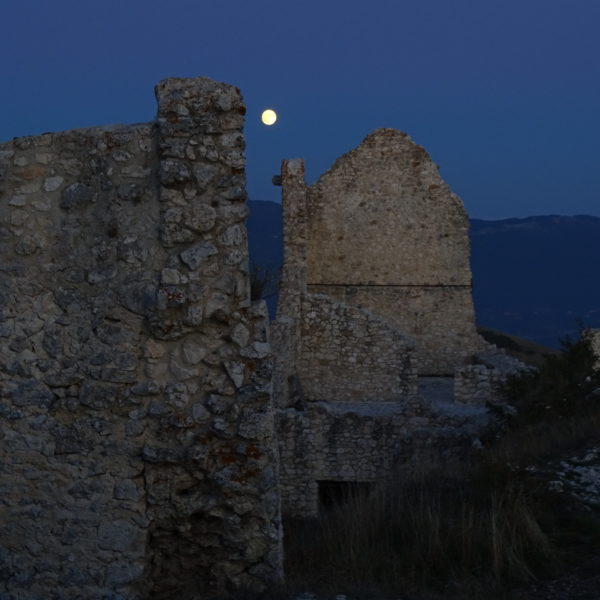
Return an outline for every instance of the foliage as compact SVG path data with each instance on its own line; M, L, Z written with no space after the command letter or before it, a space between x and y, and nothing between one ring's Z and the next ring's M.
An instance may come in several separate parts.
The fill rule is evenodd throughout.
M517 409L513 425L521 427L531 423L572 417L596 409L596 405L600 403L600 398L594 395L594 391L600 389L600 372L593 370L595 358L589 341L583 336L577 342L568 338L561 340L562 353L555 355L549 355L538 370L530 370L509 377L504 386L502 391L507 401Z

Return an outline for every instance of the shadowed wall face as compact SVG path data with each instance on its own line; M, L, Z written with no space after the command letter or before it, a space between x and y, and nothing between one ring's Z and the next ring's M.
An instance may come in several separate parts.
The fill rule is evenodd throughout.
M441 179L436 166L422 147L418 146L404 133L389 129L381 129L368 136L359 147L343 156L307 192L307 283L309 292L326 294L338 300L359 306L382 316L401 331L417 339L417 359L420 374L448 374L469 355L477 351L481 343L475 332L469 259L468 219L461 202Z
M0 533L0 593L25 597L146 597L194 592L227 595L237 588L258 591L279 579L281 558L266 311L263 304L250 304L247 262L243 119L244 107L238 89L206 79L168 79L157 85L158 117L155 123L79 130L15 140L0 146L0 247L1 251L0 306L0 501L5 518Z

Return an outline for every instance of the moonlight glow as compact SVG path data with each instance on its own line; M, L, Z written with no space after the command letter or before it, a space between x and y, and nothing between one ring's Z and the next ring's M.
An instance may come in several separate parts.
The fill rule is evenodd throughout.
M266 125L272 125L276 122L277 118L277 115L274 110L270 109L268 109L262 112L261 118L262 122Z

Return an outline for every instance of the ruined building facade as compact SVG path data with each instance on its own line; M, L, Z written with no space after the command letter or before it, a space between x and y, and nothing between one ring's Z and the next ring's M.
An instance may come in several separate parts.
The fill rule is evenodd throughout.
M282 580L281 510L296 516L318 515L321 492L346 483L376 485L400 470L469 445L486 420L485 404L505 366L503 357L490 350L474 332L466 214L423 149L398 130L378 130L334 165L314 186L305 186L302 160L285 161L282 170L285 259L278 312L270 340L265 304L250 302L247 247L243 104L238 88L203 79L167 79L157 86L158 114L153 123L84 129L17 139L0 145L0 596L11 600L96 598L117 599L232 597L237 591L261 592Z
M17 139L0 145L0 461L0 597L14 600L92 598L206 598L231 595L236 589L261 590L281 579L281 545L267 316L264 304L250 304L247 250L243 122L245 109L238 88L203 79L168 79L157 85L158 115L153 123L78 130Z
M275 355L274 397L278 412L278 438L281 460L281 486L284 511L301 517L318 514L320 499L327 490L347 484L375 485L424 460L468 446L486 421L485 402L492 397L496 383L519 366L485 342L477 335L472 301L468 218L461 202L441 179L429 155L403 132L382 128L369 135L357 148L344 155L311 187L305 184L303 160L284 160L281 173L284 246L284 259L277 317L272 329Z

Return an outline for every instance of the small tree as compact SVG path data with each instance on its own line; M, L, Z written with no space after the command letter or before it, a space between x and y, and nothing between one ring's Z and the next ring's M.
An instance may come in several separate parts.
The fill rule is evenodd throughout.
M576 342L568 337L561 340L561 354L547 356L543 364L536 370L530 370L509 377L503 388L504 397L518 409L516 421L523 423L537 421L544 419L563 418L600 408L600 398L594 392L600 388L600 371L594 369L596 359L589 340L582 336Z

